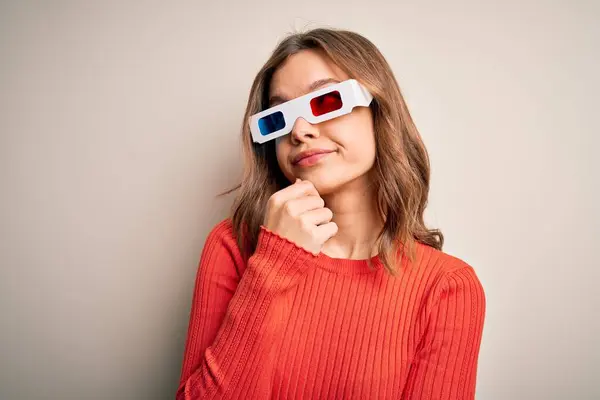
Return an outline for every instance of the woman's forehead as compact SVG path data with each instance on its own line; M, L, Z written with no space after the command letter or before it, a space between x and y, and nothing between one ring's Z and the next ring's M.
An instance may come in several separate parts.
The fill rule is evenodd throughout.
M315 51L309 50L304 50L289 57L274 73L270 82L269 97L280 97L289 100L310 92L316 89L314 84L321 81L332 80L331 84L348 79L347 75L328 58Z

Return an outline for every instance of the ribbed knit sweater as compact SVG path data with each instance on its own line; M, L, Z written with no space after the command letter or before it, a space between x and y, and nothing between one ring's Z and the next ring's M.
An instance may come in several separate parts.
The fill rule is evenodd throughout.
M364 260L338 259L323 254L315 255L262 226L256 250L246 262L239 251L230 220L218 224L208 235L201 257L196 280L181 377L176 399L474 399L477 365L485 311L484 291L472 267L463 261L419 242L414 263L403 257L398 277L386 272L378 256L371 257L372 267Z

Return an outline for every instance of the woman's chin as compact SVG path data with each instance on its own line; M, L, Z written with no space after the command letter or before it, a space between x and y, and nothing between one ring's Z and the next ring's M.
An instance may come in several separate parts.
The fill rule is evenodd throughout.
M292 176L291 182L294 183L297 178L310 181L315 187L321 196L325 196L337 192L345 185L355 180L353 177L344 175L336 174L332 171L325 168L319 168L317 169L308 170L297 172Z
M341 186L338 181L317 176L312 177L300 178L301 179L309 180L314 185L318 192L320 196L325 196L336 192Z

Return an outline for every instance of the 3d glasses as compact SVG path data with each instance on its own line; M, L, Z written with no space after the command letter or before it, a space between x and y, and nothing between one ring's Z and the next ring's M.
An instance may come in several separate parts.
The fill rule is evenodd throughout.
M313 125L350 113L355 106L369 106L373 97L364 86L354 79L350 79L339 83L323 88L252 115L249 119L250 128L254 143L263 143L290 133L297 118L301 117Z

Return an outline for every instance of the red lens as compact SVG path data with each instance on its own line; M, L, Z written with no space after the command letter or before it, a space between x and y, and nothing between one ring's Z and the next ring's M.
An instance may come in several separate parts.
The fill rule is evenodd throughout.
M310 105L314 116L319 116L334 111L339 110L342 106L342 101L340 93L337 91L333 91L314 98L310 101Z

